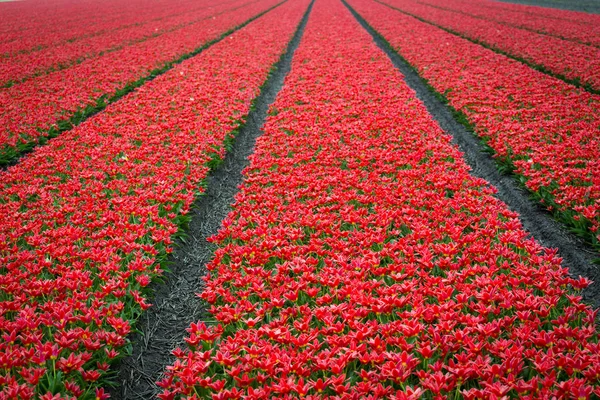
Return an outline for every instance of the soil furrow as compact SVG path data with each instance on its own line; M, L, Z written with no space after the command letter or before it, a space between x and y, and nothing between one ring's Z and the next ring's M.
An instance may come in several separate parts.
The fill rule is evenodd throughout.
M527 190L521 187L514 177L500 173L494 160L485 151L480 139L454 118L452 108L440 100L441 95L433 90L405 60L358 14L346 2L342 0L358 21L372 36L375 42L388 56L399 71L403 74L408 85L416 92L416 96L424 103L430 113L444 131L452 135L454 143L458 145L474 176L484 179L498 189L497 197L508 205L510 209L520 214L520 219L525 229L543 246L557 249L559 254L563 259L563 266L568 268L572 277L583 276L596 282L583 291L584 300L596 308L600 307L600 269L593 263L600 255L592 250L580 239L571 233L536 202L529 197Z
M215 247L206 239L218 232L223 219L227 216L243 178L242 171L249 163L248 157L254 152L255 141L262 133L261 128L265 120L269 107L282 87L284 80L290 69L293 56L299 44L314 2L309 6L285 52L275 66L255 101L245 123L236 136L222 163L211 171L206 180L206 190L194 205L185 241L179 240L177 248L169 257L170 271L165 274L164 283L151 283L150 288L154 294L150 299L153 305L139 320L136 333L131 336L132 350L131 355L123 359L117 368L116 387L110 390L111 399L154 399L159 390L155 383L159 380L167 365L171 365L175 359L170 353L175 347L185 347L184 338L190 323L207 318L208 314L196 294L202 291L206 265L212 258Z

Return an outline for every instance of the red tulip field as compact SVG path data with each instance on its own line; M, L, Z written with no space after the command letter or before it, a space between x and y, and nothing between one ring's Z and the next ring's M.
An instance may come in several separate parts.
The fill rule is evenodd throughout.
M0 399L513 399L600 399L600 14L486 0L45 0L24 0L0 5Z

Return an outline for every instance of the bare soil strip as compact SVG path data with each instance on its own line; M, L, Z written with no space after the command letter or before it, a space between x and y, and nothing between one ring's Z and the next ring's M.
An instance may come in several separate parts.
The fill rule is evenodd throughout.
M276 65L255 101L245 124L238 133L222 164L212 170L206 181L206 191L195 203L185 242L180 241L170 257L170 272L166 274L164 283L150 284L154 295L150 300L153 304L140 319L137 327L138 333L131 335L132 353L121 361L115 381L117 386L109 391L112 399L152 399L160 392L155 382L159 380L167 365L172 365L175 359L170 352L177 347L185 347L184 336L190 323L209 318L209 314L203 307L203 302L195 295L203 290L203 277L206 273L206 264L212 259L215 247L205 239L217 233L223 220L230 211L234 198L243 179L242 171L249 163L248 157L253 153L256 140L262 133L262 129L269 107L282 87L284 80L290 69L293 55L301 40L313 3L311 3L301 21L286 51Z
M510 209L520 214L520 219L525 229L543 246L557 249L559 254L563 259L563 266L568 268L572 277L583 276L596 282L583 291L584 300L595 308L600 307L600 268L593 263L600 255L595 252L580 239L570 232L560 223L554 220L550 214L529 197L527 190L520 186L514 176L504 175L499 172L495 162L484 150L481 140L454 118L452 109L441 100L441 95L433 90L402 57L359 15L343 0L342 0L362 26L372 35L375 42L388 56L399 71L405 76L405 80L424 104L443 130L451 134L454 142L464 154L465 160L472 169L472 175L484 179L498 189L497 197L508 205Z

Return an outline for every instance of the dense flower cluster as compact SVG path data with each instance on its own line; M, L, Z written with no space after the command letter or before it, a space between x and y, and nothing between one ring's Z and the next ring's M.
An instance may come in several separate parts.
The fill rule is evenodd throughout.
M144 19L135 24L129 19L132 15L124 14L122 20L117 21L119 26L115 29L106 29L91 36L83 36L66 41L62 41L39 50L13 55L9 57L0 58L0 86L6 86L20 82L28 78L63 69L87 59L93 58L109 52L113 52L122 48L184 27L209 18L217 17L222 13L246 4L248 0L230 2L212 5L206 0L200 4L189 1L180 3L171 3L167 6L144 15ZM38 35L45 36L45 31L37 30ZM45 25L46 30L53 25ZM76 22L81 25L81 20Z
M522 178L528 188L551 210L557 211L557 216L597 246L600 241L600 161L598 155L600 144L600 97L575 88L571 85L531 69L525 65L399 12L394 13L387 7L370 0L351 0L351 4L438 92L444 94L451 106L465 114L475 130L495 152L498 158L509 163ZM401 32L397 26L404 26Z
M223 156L225 143L245 117L273 65L284 51L308 5L308 1L295 1L283 4L199 55L183 63L22 160L19 164L0 174L0 359L0 398L31 397L46 399L59 392L67 397L104 398L103 390L95 388L107 369L111 360L117 356L131 328L130 320L149 305L143 297L143 289L161 269L160 261L170 250L172 237L185 217L214 159Z
M512 5L482 1L444 0L422 0L421 3L456 11L461 13L504 24L569 40L600 47L600 16L592 14L526 7L514 10ZM569 14L573 15L570 19Z
M24 2L0 4L0 9L3 17L0 21L0 55L5 56L33 52L48 47L76 41L145 22L150 18L169 15L179 7L168 0L157 0L150 2L143 0L130 0L126 2L118 0L107 0L92 3L73 0L55 0L51 2L35 0ZM191 0L181 0L181 4L190 7L198 3Z
M598 15L588 13L541 6L541 7L504 2L500 3L490 2L483 0L484 6L494 9L503 9L515 12L519 12L529 15L537 15L541 17L562 20L574 21L592 25L598 22Z
M213 241L218 244L203 294L217 323L192 323L186 340L190 349L173 351L177 359L159 385L164 388L161 398L212 399L325 398L339 399L502 398L588 398L594 393L600 396L600 348L594 326L594 313L573 290L587 286L586 279L570 279L555 253L528 239L515 214L493 196L494 190L481 179L473 178L450 136L441 131L389 61L338 0L318 0L314 8L285 85L273 105L233 209Z
M384 0L387 4L439 26L481 43L546 70L556 75L562 76L571 81L578 82L600 92L600 48L593 47L509 26L492 21L473 17L461 13L421 4L414 0ZM585 31L585 27L581 27L581 31Z
M100 98L110 97L130 84L151 74L151 72L199 48L204 44L217 38L229 30L277 4L281 0L261 0L254 2L246 2L244 7L239 7L206 23L199 22L162 35L86 61L70 68L29 80L21 84L0 91L0 163L5 155L9 155L19 151L19 144L34 142L48 133L50 127L57 126L57 122L67 120L79 110L88 106L95 106Z

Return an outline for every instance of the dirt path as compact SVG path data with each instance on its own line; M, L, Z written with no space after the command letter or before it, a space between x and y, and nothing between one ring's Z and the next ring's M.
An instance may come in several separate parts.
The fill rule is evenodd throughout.
M245 124L236 137L231 150L227 154L222 164L209 174L205 193L196 201L185 243L180 242L171 256L171 271L165 277L165 282L153 284L154 297L149 300L154 304L140 319L137 328L140 332L130 337L133 346L132 355L124 359L117 371L116 388L111 390L111 399L152 399L160 391L156 384L166 367L174 362L171 352L173 348L186 346L183 339L191 322L208 318L208 314L196 294L202 291L206 263L211 260L215 247L205 240L216 233L230 210L239 186L242 182L242 171L249 163L248 158L254 151L255 140L262 134L261 129L270 105L283 85L284 78L289 72L293 56L301 38L312 7L311 3L285 53L263 87Z
M404 76L408 85L412 88L442 129L451 134L464 155L466 161L472 168L472 175L482 178L498 189L497 197L508 205L510 209L520 214L520 219L525 229L543 246L557 249L560 256L564 259L563 266L568 268L572 276L584 276L596 282L583 292L584 300L596 308L600 307L600 268L592 262L600 256L580 239L571 233L560 223L554 220L550 214L535 201L530 199L527 191L519 185L514 177L501 174L492 158L485 152L480 139L468 130L453 117L452 110L442 102L405 60L401 57L359 16L349 7L352 13L373 37L376 44L384 51Z

